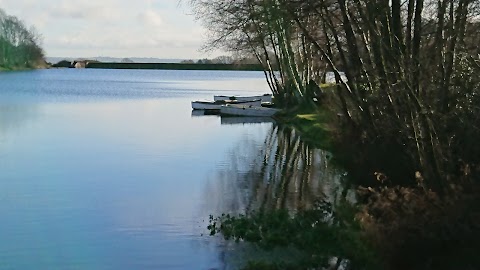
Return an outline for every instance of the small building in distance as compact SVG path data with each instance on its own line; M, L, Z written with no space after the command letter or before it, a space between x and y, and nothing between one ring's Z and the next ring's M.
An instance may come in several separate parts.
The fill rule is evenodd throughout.
M73 65L75 69L76 68L86 68L86 65L89 63L85 61L78 61Z

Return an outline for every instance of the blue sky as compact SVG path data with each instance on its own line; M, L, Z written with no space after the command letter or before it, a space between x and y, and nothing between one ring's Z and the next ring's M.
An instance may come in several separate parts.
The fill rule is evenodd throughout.
M92 57L97 56L130 57L187 58L214 57L215 53L206 54L200 51L205 35L205 29L194 19L187 0L43 0L0 0L0 7L8 14L17 16L30 25L34 25L43 37L43 46L48 57Z

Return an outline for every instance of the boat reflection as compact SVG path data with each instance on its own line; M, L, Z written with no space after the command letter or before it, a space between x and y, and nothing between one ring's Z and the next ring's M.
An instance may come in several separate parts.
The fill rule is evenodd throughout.
M218 116L218 112L211 110L192 110L191 115L192 117L209 116Z
M270 123L275 123L274 119L270 117L245 117L227 116L223 116L222 114L221 119L221 124L224 125L246 124Z

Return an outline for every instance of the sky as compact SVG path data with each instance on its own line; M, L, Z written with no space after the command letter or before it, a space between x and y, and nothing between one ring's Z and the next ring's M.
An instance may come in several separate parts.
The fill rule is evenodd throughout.
M191 59L217 56L219 52L206 53L200 50L205 39L206 30L195 20L187 0L21 0L0 0L0 6L7 14L16 16L24 21L28 25L34 25L43 38L43 47L48 57L94 57L98 56L121 57L150 57L172 59Z

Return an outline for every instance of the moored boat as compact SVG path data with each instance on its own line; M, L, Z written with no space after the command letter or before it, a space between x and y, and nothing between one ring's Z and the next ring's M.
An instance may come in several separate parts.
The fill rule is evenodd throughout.
M256 106L240 105L223 105L220 110L220 114L225 115L247 116L264 117L270 117L274 115L280 111L279 109L269 108Z
M272 95L270 94L263 94L265 95L249 96L233 96L215 95L214 97L214 101L223 100L229 100L248 101L252 101L257 99L261 99L261 102L272 102Z
M228 100L206 101L192 101L192 109L197 110L220 110L220 108L224 105L230 104L233 105L256 106L261 106L261 100L259 99L255 99L257 100L249 101Z

